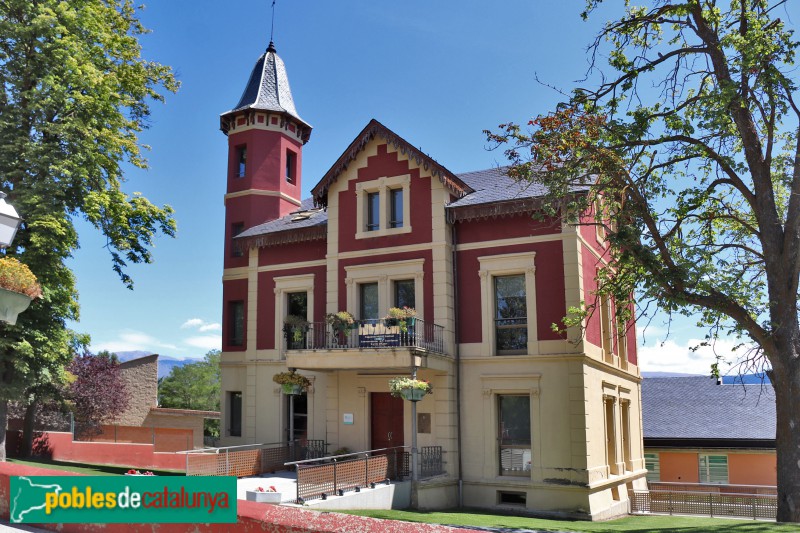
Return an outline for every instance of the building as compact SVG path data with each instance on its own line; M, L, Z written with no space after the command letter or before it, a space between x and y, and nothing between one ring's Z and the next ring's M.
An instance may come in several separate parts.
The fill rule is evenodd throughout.
M221 115L221 128L229 140L223 281L222 430L224 445L282 442L290 438L324 439L331 449L367 450L411 445L411 403L389 396L389 378L417 373L433 384L435 391L417 404L418 446L443 449L446 473L415 484L415 500L419 507L441 508L466 505L600 519L627 513L627 488L644 485L639 376L634 327L617 336L608 302L579 329L560 335L550 327L583 301L593 301L596 269L605 253L602 234L591 227L562 226L560 222L533 220L542 188L515 184L499 168L457 175L376 120L369 122L312 189L312 198L301 199L302 151L313 130L295 109L284 65L272 43L256 64L238 105ZM313 386L290 407L271 377L291 367L310 378ZM339 334L325 322L326 314L347 310L357 319L351 329ZM401 326L383 319L391 307L414 307L417 317ZM289 314L309 323L296 334L283 324Z
M697 376L693 377L649 378L643 379L642 392L645 455L648 471L647 481L775 486L777 482L776 459L776 424L775 395L770 382L753 384L733 383L724 384L712 378Z

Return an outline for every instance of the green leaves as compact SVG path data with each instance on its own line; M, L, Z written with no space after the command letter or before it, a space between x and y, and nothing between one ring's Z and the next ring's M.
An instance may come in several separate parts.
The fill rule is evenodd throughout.
M129 288L134 284L124 269L131 263L152 262L151 248L158 233L174 237L176 228L171 207L154 205L139 195L124 192L123 165L147 167L136 135L146 127L152 101L163 101L162 91L174 91L179 87L169 67L142 59L138 36L146 32L137 18L137 11L129 0L78 0L67 2L52 0L10 0L0 3L0 181L0 188L9 194L8 201L15 206L25 221L12 246L5 251L28 265L42 284L43 296L21 315L17 326L0 325L0 401L14 397L42 376L60 379L61 369L89 340L66 328L66 321L79 318L74 276L65 263L79 244L73 220L82 216L106 236L113 268Z

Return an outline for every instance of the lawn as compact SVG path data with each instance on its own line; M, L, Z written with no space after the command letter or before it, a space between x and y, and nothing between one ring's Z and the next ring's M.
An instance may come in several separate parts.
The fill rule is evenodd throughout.
M686 533L753 533L798 532L797 526L790 524L777 524L773 522L705 518L701 517L669 516L631 516L607 522L591 522L543 519L489 514L480 512L458 511L434 512L387 510L359 510L355 511L336 511L348 514L396 520L462 526L472 526L519 529L531 529L547 531L657 533L667 532Z
M86 475L101 476L123 475L132 467L109 465L98 465L57 461L41 458L20 459L10 458L6 460L11 463L55 470L74 472ZM169 476L183 475L184 472L164 470L151 470L155 474ZM150 470L139 468L140 471Z

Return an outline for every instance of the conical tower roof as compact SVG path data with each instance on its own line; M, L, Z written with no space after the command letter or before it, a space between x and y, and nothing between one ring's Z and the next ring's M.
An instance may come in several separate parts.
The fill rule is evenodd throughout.
M273 42L270 42L266 52L260 56L253 69L247 84L239 101L233 109L222 114L222 117L244 110L258 110L276 112L286 115L310 130L311 126L300 117L295 107L286 70L284 63L277 53Z

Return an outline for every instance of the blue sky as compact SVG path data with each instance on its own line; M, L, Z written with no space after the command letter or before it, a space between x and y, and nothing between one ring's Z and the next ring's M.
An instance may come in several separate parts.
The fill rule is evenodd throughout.
M556 90L536 82L536 76L548 85L565 88L583 77L587 68L585 48L603 21L614 16L608 9L585 22L578 16L585 2L511 0L497 3L470 1L408 1L397 3L366 1L277 1L274 44L285 63L299 115L315 127L304 151L303 186L304 196L372 117L377 119L456 173L492 167L504 163L501 152L489 151L482 131L511 120L520 122L549 109L562 98ZM82 319L72 327L91 334L93 350L146 350L177 357L201 357L208 349L220 347L221 291L226 138L219 130L218 116L237 103L254 63L270 41L270 0L225 2L172 0L149 4L140 17L152 33L142 38L145 58L173 66L182 86L179 92L153 107L150 129L141 134L141 142L151 146L148 171L129 170L126 191L140 191L154 203L172 205L178 224L177 239L158 238L153 264L131 267L136 289L127 291L112 271L101 237L79 222L81 246L71 262L78 278ZM642 369L707 373L714 357L688 352L689 339L703 338L686 320L673 324L671 341L660 347L665 331L658 319L648 329L642 355Z

